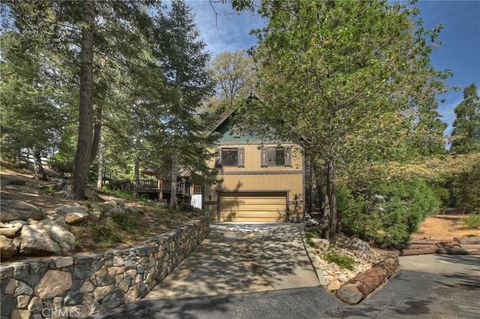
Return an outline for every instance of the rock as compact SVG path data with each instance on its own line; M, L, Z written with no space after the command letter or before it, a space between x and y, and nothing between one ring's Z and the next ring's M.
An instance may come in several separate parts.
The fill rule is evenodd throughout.
M344 285L337 291L336 296L341 300L349 304L356 304L360 302L364 297L362 293L358 290L357 285L352 283L348 283Z
M93 294L94 296L94 300L97 301L101 300L104 298L113 290L114 286L112 285L108 286L97 287L96 289L95 289Z
M332 280L329 284L328 283L327 290L331 291L335 291L339 289L340 287L340 281L337 279Z
M116 288L107 296L103 299L102 304L106 309L111 309L118 306L123 303L124 299L124 295L125 296L123 291L117 288Z
M55 211L63 215L65 219L65 222L69 224L80 222L88 218L89 214L82 208L78 206L68 205L63 205L56 208Z
M33 289L26 284L21 281L18 281L18 284L16 290L15 288L14 296L25 295L30 295L33 293Z
M20 310L16 309L12 311L11 319L29 319L31 314L32 313L28 310Z
M13 240L3 235L0 235L0 257L3 259L7 259L15 255L17 251L16 247L13 242Z
M9 295L13 295L16 288L18 284L18 281L14 279L9 279L6 286L5 287L5 294Z
M26 255L36 255L48 253L54 253L67 252L74 249L75 241L76 240L74 235L56 222L48 219L45 219L37 223L23 226L21 234L20 252Z
M89 216L89 214L85 212L82 213L76 212L72 213L67 213L65 216L65 222L69 224L77 223L82 221L88 218Z
M60 258L56 258L55 261L56 268L60 268L69 266L73 264L73 258L71 257L58 257Z
M35 294L39 296L42 299L46 299L61 295L62 294L70 289L72 285L72 277L70 273L62 271L54 270L48 270L42 278L35 288Z
M2 235L10 238L14 238L21 229L23 226L23 224L19 223L14 223L16 224L10 223L6 223L8 224L4 224L0 225L0 235Z
M0 215L0 222L7 222L17 220L26 220L31 219L38 220L43 218L42 210L35 206L25 202L17 200L5 200L0 201L0 211L2 212Z
M42 301L38 296L37 298L36 296L32 298L28 306L28 310L29 310L33 313L39 313L43 309L43 305Z
M17 307L23 309L27 307L28 305L29 299L30 301L30 296L28 295L19 295L17 298Z
M79 291L83 293L88 292L90 292L94 290L94 288L93 284L89 281L85 281L80 288L80 290Z

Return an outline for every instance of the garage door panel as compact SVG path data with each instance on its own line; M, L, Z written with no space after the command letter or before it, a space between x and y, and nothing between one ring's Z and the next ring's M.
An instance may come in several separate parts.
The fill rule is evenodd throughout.
M220 221L245 222L281 222L285 220L286 214L286 194L282 195L278 193L255 193L241 194L238 193L234 194L222 194L220 197Z

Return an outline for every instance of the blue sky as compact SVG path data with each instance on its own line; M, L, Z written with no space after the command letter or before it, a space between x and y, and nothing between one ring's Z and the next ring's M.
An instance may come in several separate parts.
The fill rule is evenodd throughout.
M451 69L454 75L446 81L449 85L463 87L475 82L480 89L480 0L470 1L421 1L416 4L421 10L421 16L424 20L426 28L431 28L441 23L444 27L440 35L443 45L432 54L432 63L438 69ZM214 56L221 52L234 50L242 48L248 49L256 43L256 37L250 34L251 29L260 28L263 24L262 19L256 15L248 12L239 14L233 11L230 4L215 3L216 16L208 0L191 0L186 2L193 8L202 39L207 43L209 52ZM452 123L454 119L454 108L463 98L462 90L450 92L441 97L446 101L440 105L439 109L444 121L450 125L445 131L450 132Z

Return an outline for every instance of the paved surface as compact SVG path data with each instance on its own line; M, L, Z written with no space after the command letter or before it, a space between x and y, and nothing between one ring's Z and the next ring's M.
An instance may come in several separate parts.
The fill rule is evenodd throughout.
M143 299L152 300L171 298L201 297L208 296L238 294L242 293L318 286L319 283L303 246L301 234L301 224L219 224L211 226L210 234L196 250Z
M120 308L114 313L102 317L111 319L130 318L146 319L161 318L215 319L220 318L360 318L378 318L382 319L411 318L429 319L454 318L464 319L480 317L480 256L465 256L427 255L421 256L401 257L401 273L390 281L385 287L357 306L347 306L339 302L320 287L293 289L235 295L163 300L149 300Z

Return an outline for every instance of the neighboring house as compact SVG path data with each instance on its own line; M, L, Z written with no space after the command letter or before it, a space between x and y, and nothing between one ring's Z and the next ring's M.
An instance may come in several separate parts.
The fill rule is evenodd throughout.
M274 222L297 221L303 217L304 191L304 159L299 147L295 144L272 141L263 141L253 133L239 133L233 120L233 116L227 116L213 131L221 135L215 154L215 161L208 162L211 168L216 167L218 173L217 177L218 183L211 185L193 185L192 194L192 202L196 207L200 206L209 213L212 221L225 222Z

